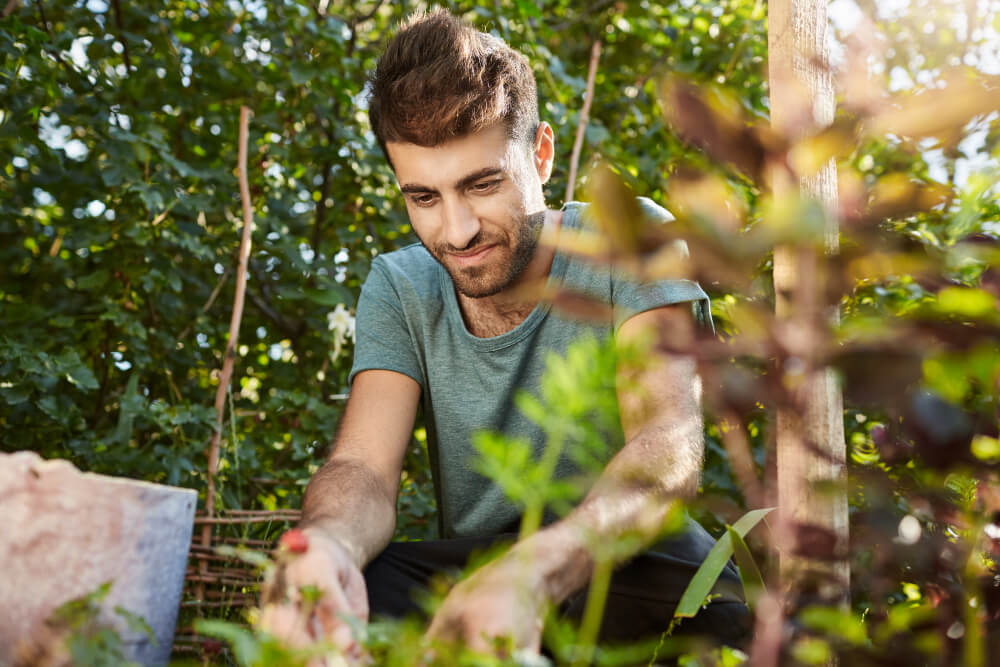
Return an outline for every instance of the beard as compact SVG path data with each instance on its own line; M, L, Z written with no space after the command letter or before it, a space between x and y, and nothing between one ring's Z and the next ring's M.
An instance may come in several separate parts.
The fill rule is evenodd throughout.
M457 291L467 298L482 298L495 295L511 285L524 270L534 257L546 213L543 209L538 213L525 214L516 221L511 235L487 234L482 229L470 241L465 248L457 248L445 243L431 247L421 239L424 246L434 258L448 273ZM478 265L469 267L454 266L449 263L450 253L467 251L494 245L487 260Z

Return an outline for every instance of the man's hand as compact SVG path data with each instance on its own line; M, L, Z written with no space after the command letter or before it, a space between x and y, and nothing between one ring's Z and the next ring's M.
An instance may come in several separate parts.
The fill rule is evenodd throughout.
M429 639L464 643L468 647L479 652L492 653L500 652L505 653L504 642L511 641L510 651L522 649L537 653L540 648L546 597L531 575L532 562L513 550L502 557L482 567L453 588L435 615L427 632Z
M272 585L276 590L267 592L259 624L261 628L292 646L304 647L319 641L331 641L349 658L360 659L361 649L346 619L353 618L366 623L369 613L366 587L362 573L343 544L320 529L307 527L300 532L305 538L304 550L294 544Z

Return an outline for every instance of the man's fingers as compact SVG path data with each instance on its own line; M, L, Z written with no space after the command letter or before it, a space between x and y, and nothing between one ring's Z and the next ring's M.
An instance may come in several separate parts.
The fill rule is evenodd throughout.
M363 595L363 602L358 610L358 604L349 600L347 593L336 587L323 595L314 610L314 616L322 636L330 640L347 656L353 659L360 659L362 652L361 646L355 636L347 617L367 620L367 594Z
M270 604L263 608L259 622L259 626L267 632L288 646L299 648L305 647L311 644L313 640L310 636L303 621L299 610L294 605L280 604Z
M334 644L346 654L352 654L357 652L359 647L353 635L351 628L346 624L342 624L333 632L332 639Z
M369 618L369 603L367 593L367 589L363 577L358 576L350 578L345 587L345 594L352 614L363 622L367 622Z
M492 638L487 636L484 632L470 633L467 628L464 634L464 640L467 647L476 652L486 654L491 654L495 652Z
M448 624L443 621L441 614L435 614L426 632L426 636L432 640L441 639L448 639L447 635L443 630Z

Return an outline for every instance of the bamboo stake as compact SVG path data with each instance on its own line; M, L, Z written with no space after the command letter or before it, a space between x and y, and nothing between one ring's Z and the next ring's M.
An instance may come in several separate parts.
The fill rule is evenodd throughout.
M301 511L293 509L271 510L254 510L232 509L220 510L220 515L231 516L243 516L247 515L260 516L268 515L272 516L289 514L294 515L296 519L300 517Z
M220 441L223 424L226 395L233 371L237 347L239 330L244 304L248 263L251 246L251 233L253 222L253 214L246 169L248 148L249 121L250 109L242 105L240 112L238 161L237 169L243 214L243 226L239 252L239 258L233 308L227 344L215 400L216 424L208 450L208 473L206 497L206 515L213 516L215 509L215 477L218 467L220 451ZM202 529L201 542L203 546L211 546L213 528L211 524L205 524ZM198 591L199 598L203 596L204 587L199 584ZM207 566L206 562L202 560L202 567Z
M588 121L590 107L593 99L595 78L601 50L601 40L596 40L592 46L584 101L581 112L571 156L565 201L571 201L574 194L576 176L586 128Z
M283 515L274 517L199 517L194 520L194 524L207 525L225 525L274 522L294 522L298 521L300 517L295 515Z

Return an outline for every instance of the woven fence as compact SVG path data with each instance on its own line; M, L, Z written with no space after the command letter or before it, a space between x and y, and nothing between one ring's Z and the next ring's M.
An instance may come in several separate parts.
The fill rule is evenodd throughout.
M228 546L266 553L271 551L281 533L295 525L301 516L299 510L221 510L213 516L199 515L194 519L196 537L201 527L212 526L211 543L206 545L196 538L191 544L179 618L173 646L174 654L194 654L205 657L217 650L218 642L198 635L191 624L199 617L223 618L231 620L244 620L246 610L257 605L261 580L261 571L240 558L218 553L218 546Z

